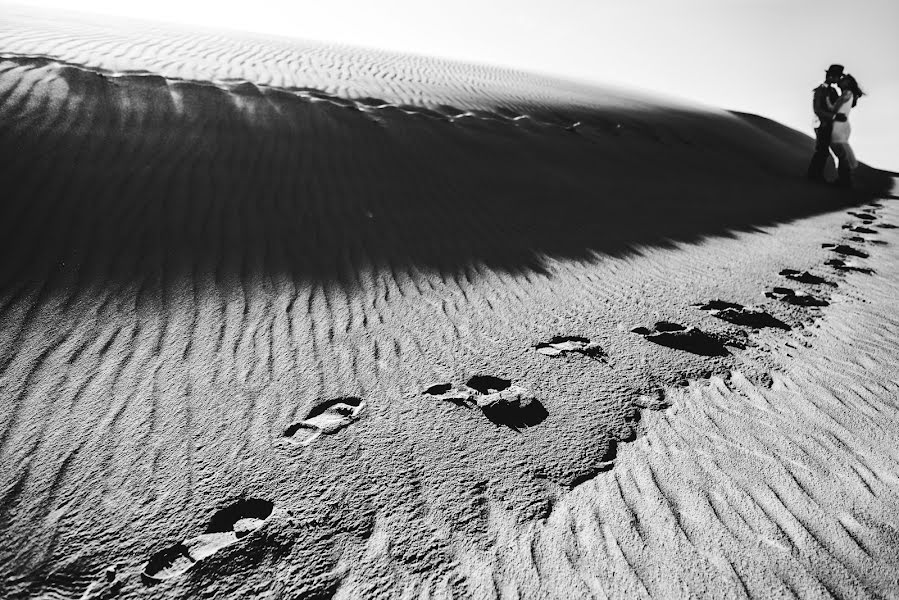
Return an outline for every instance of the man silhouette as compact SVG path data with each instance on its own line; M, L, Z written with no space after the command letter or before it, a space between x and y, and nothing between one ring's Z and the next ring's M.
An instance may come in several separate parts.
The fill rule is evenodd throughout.
M813 109L819 121L818 127L815 128L816 138L815 150L807 171L807 178L816 182L825 182L824 169L830 153L830 148L834 118L835 118L834 106L840 97L840 91L836 84L843 75L844 67L838 64L833 64L826 71L825 81L814 89L813 102Z

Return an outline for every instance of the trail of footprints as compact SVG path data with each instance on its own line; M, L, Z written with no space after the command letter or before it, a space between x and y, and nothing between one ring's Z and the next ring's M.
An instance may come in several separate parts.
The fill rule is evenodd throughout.
M244 499L218 511L212 516L205 532L160 550L150 556L141 573L144 584L151 585L181 576L203 560L259 530L276 510L273 502L257 499ZM539 424L549 415L545 407L530 391L510 380L491 375L476 374L463 383L445 382L435 384L421 391L421 396L479 412L489 421L516 431ZM358 397L341 397L317 402L302 419L284 429L280 442L288 446L307 447L324 435L333 435L356 422L364 415L366 401ZM697 327L662 321L651 327L635 327L631 332L662 346L706 356L729 356L728 347L746 347L739 339L726 339L704 332ZM770 328L789 331L792 327L761 309L722 300L713 300L693 306L721 320L755 330ZM550 359L563 357L601 359L607 356L603 348L586 337L559 335L534 345L535 352ZM858 265L852 260L868 258L868 253L848 244L826 244L822 246L845 258L828 259L825 264L838 270L873 273L872 269ZM828 306L828 302L811 294L786 287L774 287L765 297L804 307ZM872 209L847 214L861 220L861 225L851 223L844 226L847 231L868 236L876 235L878 231L870 227L877 218ZM822 276L785 268L779 274L789 280L812 286L837 286ZM668 405L660 398L642 397L636 403L643 408L663 408ZM877 240L853 237L852 241L871 243ZM873 226L884 229L896 227L885 222ZM107 581L116 578L115 571L107 571Z
M664 346L707 356L723 356L729 353L726 346L741 347L738 342L711 335L694 326L689 326L663 321L650 328L642 326L634 328L631 332L642 336L647 340ZM792 327L758 307L746 306L722 300L712 300L694 305L717 318L756 330L767 327L788 331ZM873 201L870 209L847 213L851 216L860 219L861 223L849 223L843 226L845 230L859 235L848 236L847 242L881 245L886 245L884 241L863 236L875 236L880 232L871 225L880 229L891 229L897 226L886 223L874 223L878 216L872 211L883 206ZM821 246L830 250L841 257L826 260L824 264L842 272L851 271L872 274L873 269L860 265L856 260L869 258L869 253L859 248L843 243L826 243ZM830 302L811 293L777 285L764 294L768 298L803 307L826 307ZM836 283L807 271L801 272L794 269L783 269L779 274L790 280L809 285L824 285L836 287Z
M872 274L874 270L858 263L856 259L865 259L869 257L869 253L857 247L843 243L823 243L822 247L840 256L826 260L824 264L842 272L856 272ZM879 234L878 230L871 228L878 216L872 210L883 207L879 203L873 202L868 205L873 208L860 211L849 211L847 214L860 220L860 224L856 223L845 223L842 228L852 233L861 234L847 237L845 241L864 244L885 245L884 241L866 236L873 236ZM828 302L811 294L786 287L775 287L770 291L765 293L767 297L798 306L817 307L828 306ZM813 285L827 285L835 287L837 284L819 276L791 269L783 269L780 275L797 282ZM886 223L879 223L874 226L883 229L893 228L896 226Z

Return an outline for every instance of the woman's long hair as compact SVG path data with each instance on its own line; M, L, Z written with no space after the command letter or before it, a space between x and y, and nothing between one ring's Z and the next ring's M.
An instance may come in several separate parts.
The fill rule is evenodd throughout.
M842 89L851 91L854 95L852 106L855 107L859 98L865 94L859 86L855 78L850 74L846 74L840 79L839 85Z

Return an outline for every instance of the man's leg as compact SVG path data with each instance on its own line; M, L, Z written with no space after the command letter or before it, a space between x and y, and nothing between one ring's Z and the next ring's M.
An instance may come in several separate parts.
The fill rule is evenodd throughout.
M837 184L842 187L851 187L852 183L852 168L850 155L846 145L841 143L833 145L834 154L838 157L838 175Z
M825 122L815 129L816 135L816 139L815 150L807 171L807 177L814 181L825 181L824 175L824 171L830 152L830 142L832 131L832 123Z

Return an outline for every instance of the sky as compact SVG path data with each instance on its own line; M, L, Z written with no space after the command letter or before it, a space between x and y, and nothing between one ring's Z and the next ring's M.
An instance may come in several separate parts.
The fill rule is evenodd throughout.
M899 0L486 0L456 0L447 3L424 0L238 0L155 0L144 2L121 0L78 0L78 10L359 45L507 66L600 84L607 83L660 92L711 105L763 115L812 135L811 91L830 63L843 63L868 94L852 114L853 133L851 141L859 159L874 166L899 172ZM18 4L70 9L71 0L17 0Z

